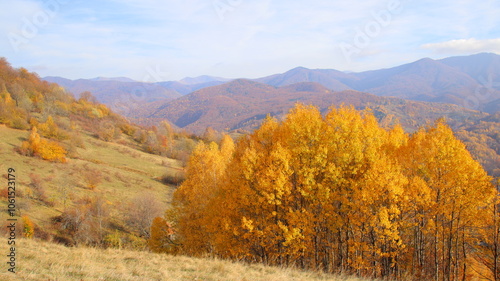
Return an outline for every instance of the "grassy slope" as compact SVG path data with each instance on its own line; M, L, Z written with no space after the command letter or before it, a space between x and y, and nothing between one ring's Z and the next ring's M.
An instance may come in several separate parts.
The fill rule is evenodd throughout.
M50 243L24 239L19 239L17 243L18 256L16 268L18 272L15 275L6 271L6 265L2 266L0 274L0 280L87 280L123 281L128 280L247 280L257 281L290 280L310 281L319 280L344 281L362 281L367 279L336 276L313 272L305 272L288 268L269 267L257 264L250 265L208 258L202 259L134 251L113 249L77 248L70 248ZM0 243L1 256L8 252L6 243Z
M0 125L0 175L7 175L7 169L11 167L16 169L18 190L25 194L30 181L29 175L33 173L39 175L42 179L48 199L55 203L54 207L49 207L36 200L24 198L17 198L22 213L31 217L35 223L44 228L48 227L50 217L60 215L64 208L63 194L67 194L66 207L71 207L71 201L75 201L81 198L97 196L103 197L109 201L113 221L121 226L123 218L122 211L139 193L150 192L167 207L174 188L161 183L157 180L167 172L175 173L179 167L177 161L163 157L145 153L126 146L114 143L107 143L82 134L85 149L78 148L78 159L71 159L66 163L52 163L35 158L22 156L13 150L16 146L20 146L21 142L29 136L29 132L13 129ZM88 189L82 177L82 172L87 167L102 172L102 181L95 190ZM0 209L5 210L7 204L4 198L0 202ZM5 220L6 213L2 212L0 219ZM1 181L7 181L3 177Z

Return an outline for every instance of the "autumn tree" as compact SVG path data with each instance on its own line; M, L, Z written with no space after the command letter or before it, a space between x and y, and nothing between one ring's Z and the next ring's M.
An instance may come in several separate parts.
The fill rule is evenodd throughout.
M129 205L127 209L127 217L126 221L128 225L142 237L149 238L151 234L150 231L152 222L155 217L157 217L163 213L164 207L152 193L140 193L139 195L135 196Z
M90 92L89 91L85 91L81 93L80 93L79 97L79 101L93 104L97 104L97 100L94 95Z
M61 235L72 244L95 245L104 242L106 231L106 224L108 223L109 209L109 202L104 199L105 198L95 196L97 197L85 197L75 201L72 207L66 209L61 215L54 218L53 219L56 228Z
M0 123L6 124L8 126L19 129L28 129L29 127L26 121L27 116L26 111L18 107L16 101L12 98L10 93L6 90L5 85L1 88L0 97Z
M103 120L99 122L97 131L96 133L98 138L105 141L111 141L119 136L120 132L120 129L116 127L114 123L110 120Z
M500 280L500 195L497 194L489 208L486 210L487 214L487 224L479 231L478 244L476 249L473 253L474 258L478 261L478 266L472 269L482 273L483 278L496 281ZM500 190L500 178L496 178L494 182L496 186L496 191ZM484 268L486 270L480 270Z
M158 131L159 139L161 148L167 152L167 155L172 156L174 149L174 143L175 133L170 123L166 121L162 121L159 126Z
M168 252L175 253L175 251L172 251L172 248L175 247L175 243L173 239L174 232L169 224L164 218L160 217L155 217L152 222L150 231L151 235L148 241L148 246L150 250L157 253Z
M37 127L41 135L47 138L58 139L60 138L60 130L58 126L51 115L49 115L45 123L39 123Z
M95 223L95 228L94 232L98 235L98 241L100 242L103 240L106 229L107 221L110 211L109 206L110 202L100 196L95 196L97 197L92 198L89 205L89 211Z
M22 215L22 221L23 229L22 233L24 237L28 238L32 238L34 234L35 230L35 228L34 224L28 216L24 215L23 217Z
M220 140L220 133L211 127L207 127L202 136L202 138L208 142L213 142L218 143Z
M66 163L66 150L62 147L56 142L47 140L41 137L38 133L36 127L33 127L30 134L28 140L23 142L20 149L20 152L25 155L32 156L37 156L45 160L56 162Z
M226 137L225 146L220 148L216 143L205 144L201 142L195 149L189 161L189 166L186 173L191 176L178 188L174 195L174 208L169 214L169 219L175 221L176 231L179 235L180 241L177 243L182 244L184 251L195 254L204 251L209 251L211 246L207 243L206 236L216 232L216 229L208 229L211 225L209 222L215 214L215 210L206 209L211 198L217 193L217 189L224 180L223 175L230 158L223 158L221 151L225 151L226 154L231 154L230 150L232 145L232 141Z
M406 146L402 148L402 159L403 167L413 186L409 186L408 190L414 204L413 214L407 219L413 223L414 232L410 234L412 238L409 250L414 253L417 267L410 270L419 270L421 275L438 280L465 280L468 270L469 247L475 243L474 238L477 234L477 230L484 226L486 222L487 210L491 205L495 192L490 178L478 162L474 160L463 143L456 139L451 129L442 120L438 120L434 126L420 130L411 136Z

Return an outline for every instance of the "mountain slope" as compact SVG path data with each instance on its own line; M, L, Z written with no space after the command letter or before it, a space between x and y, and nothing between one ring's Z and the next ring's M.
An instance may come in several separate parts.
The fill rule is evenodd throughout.
M477 85L476 81L467 75L451 67L431 59L423 59L416 62L389 69L370 71L355 74L360 80L350 85L355 89L368 92L382 96L391 96L415 100L453 103L460 104L461 100L474 90Z
M500 90L500 56L492 53L481 53L476 55L451 57L439 60L442 63L457 69L467 74L477 81L482 85L487 87L490 86L496 90Z
M338 80L338 78L346 78L351 76L342 72L335 70L330 70L326 69L322 70L321 69L311 70L303 67L299 67L281 74L277 74L266 77L255 79L255 81L278 87L289 85L302 82L315 82L321 84L326 87L332 90L337 91L347 90L351 88Z
M144 247L152 219L162 214L169 203L174 186L181 179L182 171L181 162L165 156L185 158L196 144L195 140L178 135L165 123L154 131L142 128L131 123L105 106L83 97L76 99L56 84L40 80L38 76L23 69L13 69L4 58L0 58L0 153L1 165L5 168L1 174L6 180L9 167L15 171L17 205L13 214L21 224L21 215L27 216L32 223L31 234L36 238L57 242L67 245L89 245L100 246L116 244L138 248ZM6 187L0 193L0 208L6 211L9 203ZM148 214L140 209L147 204ZM7 228L1 228L0 235L4 235ZM22 237L21 225L17 236Z

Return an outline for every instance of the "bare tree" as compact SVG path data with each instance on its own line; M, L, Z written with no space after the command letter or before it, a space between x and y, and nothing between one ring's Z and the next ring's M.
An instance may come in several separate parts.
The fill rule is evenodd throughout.
M162 216L165 208L163 204L159 201L153 193L148 192L146 193L141 193L134 197L132 201L129 205L127 215L127 224L132 228L139 233L139 235L146 238L150 238L150 229L152 222L155 217Z

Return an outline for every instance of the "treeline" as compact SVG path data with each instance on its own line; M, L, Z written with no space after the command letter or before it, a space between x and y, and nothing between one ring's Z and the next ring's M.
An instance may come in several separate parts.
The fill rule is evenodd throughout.
M282 122L268 118L259 129L239 140L236 144L226 135L219 144L200 144L193 153L187 168L187 179L175 192L173 202L165 217L153 220L150 247L153 251L199 255L210 254L225 258L278 265L292 265L307 269L321 269L328 272L339 272L374 277L388 277L403 280L469 280L476 276L499 280L499 227L497 205L497 193L492 180L442 120L408 136L399 125L390 130L382 129L371 112L359 112L350 107L333 108L324 118L315 107L297 105Z

